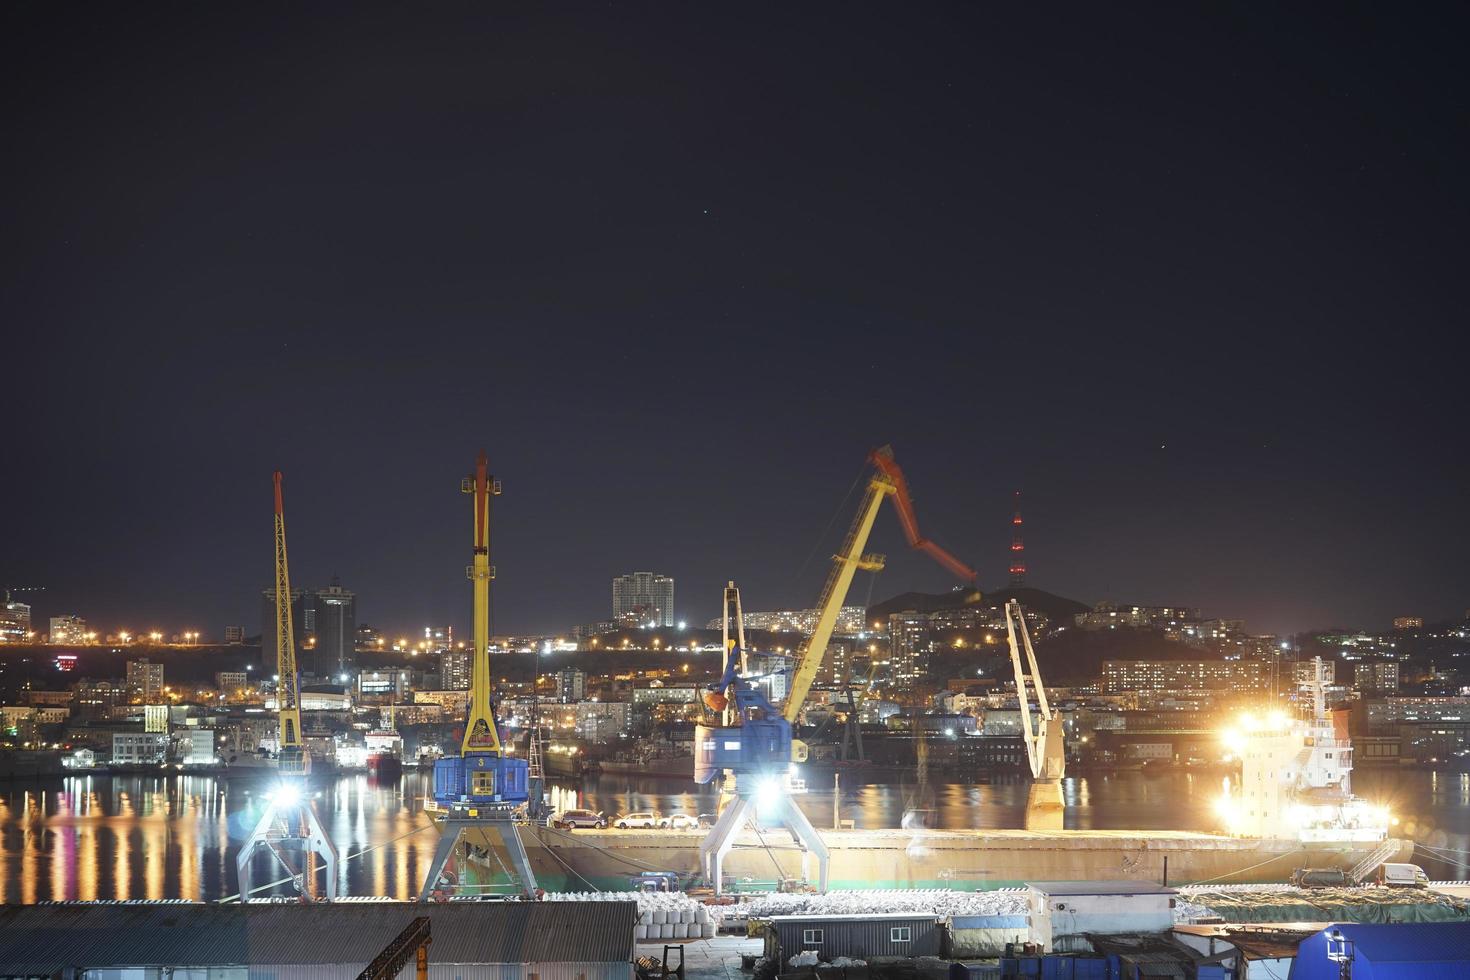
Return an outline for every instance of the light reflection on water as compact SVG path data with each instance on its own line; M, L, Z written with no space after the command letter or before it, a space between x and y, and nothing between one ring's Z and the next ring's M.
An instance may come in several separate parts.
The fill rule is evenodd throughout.
M254 824L260 784L180 774L168 776L85 776L5 786L0 792L0 899L8 903L74 899L217 898L236 892L235 852ZM429 775L409 772L396 784L379 786L360 775L343 775L316 783L318 812L344 858L341 883L349 894L376 894L403 899L415 896L438 839L422 809ZM862 783L845 774L839 816L861 828L979 828L1019 827L1028 784L1014 776L983 783ZM1064 784L1068 828L1210 830L1218 776L1133 772L1072 777ZM1470 774L1411 771L1359 771L1353 787L1364 797L1388 803L1404 822L1395 832L1438 848L1439 863L1426 853L1417 858L1434 877L1470 877L1455 861L1470 862ZM556 807L583 806L615 815L644 809L697 814L715 810L715 790L673 780L604 775L581 783L553 779L552 798ZM831 827L834 815L832 785L823 778L798 800L816 827ZM266 860L256 873L263 882L279 877Z

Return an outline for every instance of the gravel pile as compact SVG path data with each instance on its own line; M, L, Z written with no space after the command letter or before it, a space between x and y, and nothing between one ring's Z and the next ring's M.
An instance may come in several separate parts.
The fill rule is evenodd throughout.
M761 918L777 915L854 915L902 912L937 915L946 917L1025 914L1027 906L1027 892L1022 889L967 892L944 889L924 890L870 890L833 892L825 895L791 894L763 895L726 908L728 918Z

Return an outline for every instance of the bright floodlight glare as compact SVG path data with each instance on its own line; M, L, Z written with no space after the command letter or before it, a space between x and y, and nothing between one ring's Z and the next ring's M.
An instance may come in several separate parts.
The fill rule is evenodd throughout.
M273 797L274 802L283 806L292 806L300 802L301 794L299 787L289 783L283 783L276 791Z
M780 780L773 776L765 776L758 781L756 789L756 801L758 806L764 808L773 806L779 802L783 794Z

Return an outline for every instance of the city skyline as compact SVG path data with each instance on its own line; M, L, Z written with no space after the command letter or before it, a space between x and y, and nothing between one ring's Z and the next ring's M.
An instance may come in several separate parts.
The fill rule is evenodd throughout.
M890 442L908 474L925 529L998 589L1008 580L1014 492L1024 495L1026 583L1070 598L1203 606L1267 632L1458 616L1470 603L1470 523L1463 514L1460 422L1470 411L1456 362L1468 147L1456 96L1464 9L1375 9L1327 20L1308 10L953 9L944 16L897 18L880 7L782 9L779 30L760 12L386 8L348 24L328 10L180 10L159 25L124 8L94 10L83 31L63 9L26 5L4 11L11 137L3 269L7 378L0 392L16 478L0 481L0 585L46 587L28 600L42 614L170 631L249 623L271 562L269 473L283 470L296 582L350 582L365 623L468 623L466 514L457 486L482 447L506 492L495 501L496 632L554 631L605 618L610 577L652 567L678 579L680 616L698 623L718 614L721 587L735 579L753 608L807 608L817 599L847 492L868 450ZM872 596L949 589L949 576L908 551L893 515L880 513L872 544L891 559ZM148 72L115 70L122 50Z

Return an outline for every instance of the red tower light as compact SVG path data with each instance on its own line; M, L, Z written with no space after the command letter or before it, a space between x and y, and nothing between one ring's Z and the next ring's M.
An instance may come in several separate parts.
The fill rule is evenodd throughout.
M1011 559L1009 571L1010 577L1009 582L1012 587L1020 587L1025 585L1026 566L1024 553L1025 549L1022 530L1023 522L1020 506L1020 491L1016 490L1014 494L1014 511L1012 520L1013 532L1011 547Z

